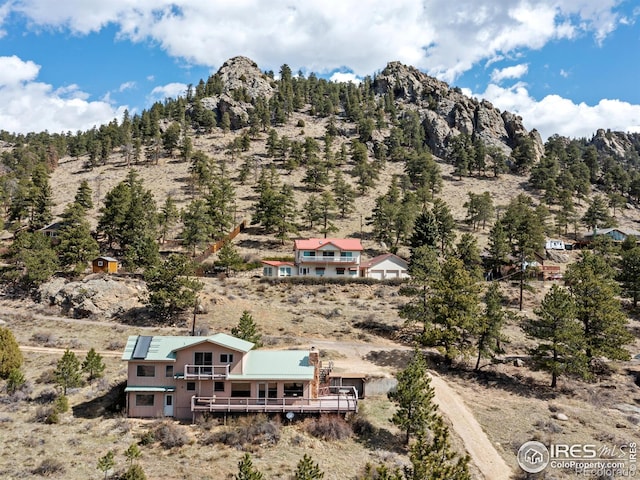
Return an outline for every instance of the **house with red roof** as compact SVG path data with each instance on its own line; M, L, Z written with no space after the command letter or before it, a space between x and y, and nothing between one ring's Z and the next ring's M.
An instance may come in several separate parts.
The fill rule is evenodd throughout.
M315 276L337 278L359 277L360 271L361 256L363 248L359 239L316 238L298 239L294 241L294 262L272 261L263 261L263 275L267 277L308 276Z

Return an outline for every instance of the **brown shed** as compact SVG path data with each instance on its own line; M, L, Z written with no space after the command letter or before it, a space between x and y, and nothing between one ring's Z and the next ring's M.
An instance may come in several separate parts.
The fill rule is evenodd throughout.
M118 262L116 258L105 256L100 256L92 261L92 269L93 273L116 273L118 269Z

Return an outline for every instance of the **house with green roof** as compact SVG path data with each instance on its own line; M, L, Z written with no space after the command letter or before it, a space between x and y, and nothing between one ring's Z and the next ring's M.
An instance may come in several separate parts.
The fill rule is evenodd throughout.
M129 417L173 417L193 420L201 413L259 412L306 413L337 412L344 413L357 411L358 393L354 387L330 386L329 381L330 368L322 368L318 350L254 350L254 344L226 334L219 333L208 337L182 336L129 336L121 359L128 362L128 377L126 390L126 412Z

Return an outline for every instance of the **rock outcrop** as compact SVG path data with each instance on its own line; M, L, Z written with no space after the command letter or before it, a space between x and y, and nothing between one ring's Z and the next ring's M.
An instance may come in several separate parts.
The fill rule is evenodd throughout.
M227 60L221 67L216 74L222 82L223 90L219 95L203 98L202 103L203 107L214 111L218 119L221 119L225 112L229 115L232 129L240 128L246 125L249 119L249 113L254 108L250 101L259 98L270 98L274 92L274 88L271 84L271 79L261 72L256 63L246 57L238 56Z
M398 62L392 62L374 79L374 87L377 94L384 95L391 92L395 100L406 104L417 111L422 119L427 138L427 142L434 155L442 157L447 156L449 140L462 133L480 138L486 145L499 148L508 155L515 146L521 137L530 137L533 141L534 148L539 157L543 153L543 143L538 131L527 132L520 117L508 112L501 112L486 100L479 101L464 95L459 88L450 88L448 84L421 72L415 68Z
M143 282L127 278L120 278L99 274L86 276L83 280L70 282L63 278L55 278L39 287L39 300L50 305L56 305L73 317L78 318L102 317L109 318L122 314L134 308L143 306L140 299L146 289Z

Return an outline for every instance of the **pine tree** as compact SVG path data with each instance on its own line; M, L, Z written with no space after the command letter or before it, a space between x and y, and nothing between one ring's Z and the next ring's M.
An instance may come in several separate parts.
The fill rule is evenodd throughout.
M428 427L434 419L437 406L433 405L434 390L431 384L431 380L427 373L427 368L423 353L416 347L412 358L405 368L396 374L397 384L396 389L388 393L388 398L398 406L390 421L403 431L405 436L404 443L408 444L412 435L418 434Z
M430 209L425 210L416 218L413 229L413 233L410 239L411 250L424 246L436 249L438 245L438 230L435 216Z
M250 453L245 453L241 459L238 464L238 474L235 475L235 480L263 480L263 474L256 469L253 465L252 459Z
M93 346L88 352L82 364L82 371L89 374L88 379L90 382L94 379L103 377L104 371L106 367L100 354L96 352Z
M30 199L31 199L30 227L34 230L42 228L51 222L53 217L51 210L53 205L52 196L52 191L49 182L49 175L44 166L40 165L34 171L32 175Z
M480 254L480 250L476 236L469 232L464 232L460 237L455 247L455 256L461 260L466 270L473 276L479 279L482 279L482 260Z
M57 384L63 388L63 395L66 396L68 388L73 388L78 387L82 384L81 373L81 367L80 362L75 354L67 348L62 357L57 363L54 373L54 377Z
M308 223L308 228L311 229L313 228L314 224L322 219L322 213L320 208L319 203L318 197L313 194L310 194L303 206L303 210L304 218Z
M437 231L440 244L441 253L444 254L446 249L451 243L455 235L454 231L455 225L455 221L449 207L446 202L438 198L434 200L432 210L434 216L436 220Z
M423 323L423 332L425 327L429 312L428 300L431 290L431 286L434 280L439 274L439 266L437 257L437 253L434 248L424 245L413 249L408 268L408 272L410 277L404 286L400 290L400 294L411 297L411 300L400 308L400 315L408 324L419 323Z
M60 265L67 267L71 267L74 273L79 274L85 271L89 262L99 254L99 245L92 235L89 223L86 217L86 210L78 203L75 202L68 205L63 214L63 224L60 229L58 235L59 242L55 248L60 260Z
M74 203L80 205L83 209L88 210L93 208L92 191L87 180L86 179L81 181L74 199Z
M356 193L352 186L345 180L340 170L336 170L333 186L333 192L338 209L339 209L341 218L345 218L352 212L355 200Z
M227 276L231 270L236 271L242 266L243 262L242 258L235 247L231 241L227 240L223 244L221 248L218 253L218 259L216 264L224 268Z
M132 443L125 451L124 454L127 459L129 462L130 466L133 466L134 462L139 458L140 458L142 453L140 449L136 443Z
M584 352L584 340L580 323L575 320L576 309L574 301L570 293L554 284L551 290L546 294L540 306L535 312L537 319L530 319L523 328L529 337L541 341L535 348L531 349L532 358L538 367L552 374L551 387L556 388L559 375L576 374L586 377L588 370L587 358Z
M432 294L427 303L428 313L425 323L425 330L421 341L427 346L437 346L443 350L446 364L451 365L454 359L461 355L465 355L470 351L472 333L476 327L477 319L479 312L479 287L475 279L468 271L464 269L461 260L450 255L445 261L441 267L439 275L432 283Z
M479 321L475 329L475 333L477 340L478 355L475 367L475 371L479 371L481 357L490 358L501 351L501 343L504 339L503 335L501 331L508 313L503 309L502 305L504 297L497 282L491 282L485 293L484 302L485 306L483 314L479 317Z
M113 451L110 451L98 460L96 468L104 473L105 480L108 478L108 473L115 465L114 455Z
M208 222L207 208L204 200L196 199L189 204L181 213L181 217L183 225L183 229L181 235L185 246L192 248L192 254L195 256L197 248L203 245L210 238L211 228Z
M576 305L576 318L581 322L585 344L585 353L590 362L595 358L602 357L614 360L623 360L628 359L630 355L625 346L631 343L634 337L627 329L627 317L621 308L620 301L616 298L619 293L619 288L614 279L614 270L602 256L585 251L578 262L569 265L565 274L565 278Z
M193 309L196 304L198 292L202 289L203 284L195 278L190 278L193 273L193 264L186 256L172 253L162 264L146 270L144 276L149 294L147 305L155 315L167 321L171 320L189 310Z
M23 362L23 356L19 348L19 346L11 330L0 326L0 378L7 379L13 370L19 370Z
M258 331L257 326L253 318L249 312L245 310L243 313L237 326L231 329L231 334L236 337L244 340L253 343L255 348L262 346L261 335Z
M36 287L49 280L58 268L58 259L56 254L52 247L49 238L39 232L20 232L9 248L9 260L15 264L15 274L21 285L28 289Z
M494 275L499 276L501 271L501 267L506 263L510 250L507 236L504 230L502 222L499 220L495 222L489 234L489 243L488 247L489 259L489 264Z
M618 279L621 283L625 297L632 298L634 310L637 306L638 300L640 296L640 247L634 246L633 248L627 250L623 250L621 257L620 268ZM635 246L635 238L632 240Z
M452 447L448 429L441 416L436 415L430 423L431 437L430 441L426 431L419 432L415 443L411 446L410 457L412 468L407 477L412 480L471 480L468 465L470 459L469 455L459 456Z
M171 195L168 195L160 211L158 222L161 239L163 244L166 240L167 235L180 217L180 214L177 208L175 201Z
M324 478L324 472L321 471L318 464L313 462L311 456L304 454L303 458L299 460L294 473L294 480L315 480Z
M335 212L336 204L333 195L329 192L323 192L320 197L318 205L321 217L320 218L322 225L320 231L324 236L325 239L329 233L336 232L338 229L332 221L336 216Z

